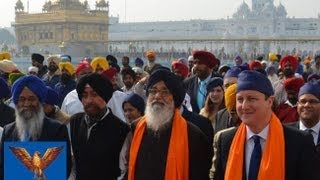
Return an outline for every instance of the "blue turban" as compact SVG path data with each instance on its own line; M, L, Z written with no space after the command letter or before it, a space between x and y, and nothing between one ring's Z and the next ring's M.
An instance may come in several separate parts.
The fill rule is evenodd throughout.
M272 70L275 74L276 73L276 69L273 65L269 65L266 69L266 72L269 74Z
M249 70L250 70L249 65L246 63L243 64L239 66L236 66L242 70L240 71Z
M21 77L15 81L11 89L11 90L13 101L16 105L18 102L19 97L23 89L26 87L32 91L38 98L41 103L43 103L46 98L47 94L47 89L45 83L39 78L35 76L31 75L29 75Z
M214 77L212 78L211 78L206 87L207 93L208 93L213 90L213 88L220 86L221 86L223 90L223 82L222 78L218 77Z
M235 66L236 67L233 67L227 71L225 75L224 74L224 78L231 77L239 77L237 76L241 73L241 69L239 67Z
M237 92L245 90L253 90L258 91L266 95L266 96L270 96L274 94L273 88L271 83L269 79L263 74L257 71L248 70L241 72L238 77L236 93Z
M57 92L53 90L50 86L46 86L47 88L47 96L45 102L47 104L54 105L58 105L59 100L58 96L59 97Z
M313 73L309 75L307 79L307 82L314 81L316 81L320 79L320 75L316 74L317 73Z
M320 99L320 86L319 82L308 82L306 83L301 87L299 91L299 95L297 96L300 96L306 94L311 94L315 96L319 99Z
M243 61L241 57L241 56L237 55L234 59L235 62L240 62L241 65Z
M143 66L144 64L143 60L139 58L136 58L135 60L135 64L138 65L139 65Z
M152 88L155 84L161 81L163 81L170 92L173 96L175 107L180 107L184 99L186 91L185 90L183 86L183 84L180 78L170 71L169 68L167 71L167 68L160 68L156 70L150 75L149 80L147 86L147 90ZM149 95L147 91L147 96Z
M124 104L127 103L129 103L134 107L143 115L144 115L145 107L145 103L144 99L140 96L134 93L131 94L125 98L124 102L123 100L122 108L124 108Z
M6 80L1 77L0 78L0 99L10 96L10 91L7 83Z

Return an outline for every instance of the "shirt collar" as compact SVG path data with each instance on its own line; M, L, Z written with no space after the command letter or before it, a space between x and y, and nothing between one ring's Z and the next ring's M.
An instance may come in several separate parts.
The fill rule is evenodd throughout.
M207 85L208 83L211 78L211 73L207 78L202 81L206 81L205 82ZM198 79L198 83L200 83L202 80L201 81L199 77Z
M109 113L110 112L108 108L106 109L106 113L99 119L96 121L98 122L104 119ZM90 124L88 115L86 115L84 119L85 119L86 124L89 125Z
M287 100L283 103L289 105L291 107L296 107L298 105L294 105L288 100Z
M308 128L303 124L301 120L299 122L299 126L300 130L305 131L307 129L312 129L315 134L316 132L317 136L320 130L320 121L318 121L318 123L314 126L312 128Z
M246 128L247 133L246 137L247 142L252 136L257 135L261 138L265 140L266 141L268 135L269 129L269 123L260 133L256 134L251 131L247 125Z

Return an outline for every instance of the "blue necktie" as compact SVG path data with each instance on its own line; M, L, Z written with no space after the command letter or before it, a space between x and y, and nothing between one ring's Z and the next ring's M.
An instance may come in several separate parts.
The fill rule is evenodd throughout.
M251 156L249 168L248 180L257 180L258 176L259 169L262 155L262 152L260 142L260 137L257 135L255 135L252 137L254 141L254 148L252 153Z
M314 139L315 138L312 133L313 131L314 130L307 128L309 129L305 129L305 131L309 133L312 137ZM315 145L319 144L320 142L320 135L319 133L316 144Z
M199 84L198 92L197 97L197 104L200 110L201 110L202 106L203 107L205 101L206 91L205 93L206 89L206 82L204 81L200 81Z

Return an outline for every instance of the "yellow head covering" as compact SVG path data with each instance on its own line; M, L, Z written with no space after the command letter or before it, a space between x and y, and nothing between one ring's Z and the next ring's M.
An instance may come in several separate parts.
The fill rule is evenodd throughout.
M273 61L277 61L278 59L276 55L277 54L271 53L269 53L269 60Z
M95 72L98 65L105 71L105 70L109 69L109 64L105 57L95 57L91 62L90 64L93 69L94 73Z
M0 53L0 60L5 60L3 59L11 60L11 56L9 52L4 52Z
M236 102L236 92L237 84L233 84L231 85L226 89L225 94L225 105L228 111L229 112L230 112L235 108Z
M59 70L62 72L63 69L65 69L71 74L69 75L73 75L75 73L75 69L73 65L74 64L72 64L69 62L60 62L59 65Z

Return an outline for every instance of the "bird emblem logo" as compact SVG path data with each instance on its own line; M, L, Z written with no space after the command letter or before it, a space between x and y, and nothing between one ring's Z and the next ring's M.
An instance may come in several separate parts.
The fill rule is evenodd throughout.
M27 150L25 148L9 146L9 148L13 153L22 163L28 169L32 172L34 173L34 180L45 180L46 178L43 171L56 159L63 148L63 146L57 147L48 148L45 152L43 156L41 158L41 155L39 151L34 152L33 156L31 157Z

